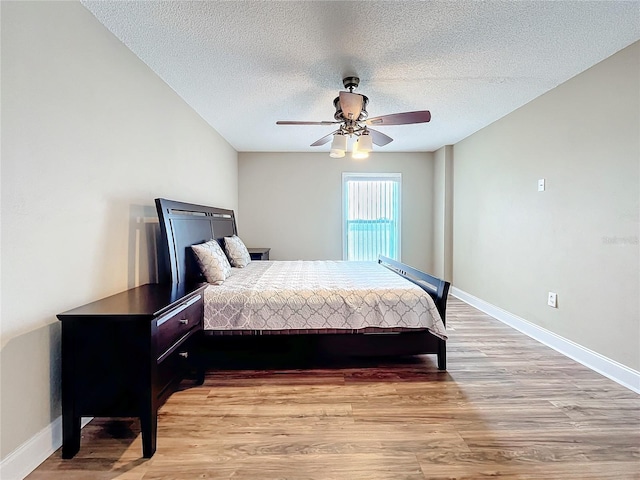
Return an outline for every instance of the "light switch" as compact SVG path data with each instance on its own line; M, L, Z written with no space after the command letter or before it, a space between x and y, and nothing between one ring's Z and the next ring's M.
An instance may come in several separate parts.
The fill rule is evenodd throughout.
M545 179L543 178L538 180L538 191L545 191Z

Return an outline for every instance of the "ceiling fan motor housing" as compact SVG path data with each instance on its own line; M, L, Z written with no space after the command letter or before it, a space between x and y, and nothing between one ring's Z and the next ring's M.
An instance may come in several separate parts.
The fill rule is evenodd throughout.
M336 97L333 102L336 111L334 115L334 119L341 122L344 121L349 121L343 116L343 111L341 106L339 97ZM362 98L362 106L360 114L355 121L365 121L368 117L368 113L366 110L368 103L368 98L364 95L360 95Z
M359 85L360 78L354 76L350 76L348 77L343 78L343 82L344 88L349 89L351 93L353 91L352 90L357 88Z

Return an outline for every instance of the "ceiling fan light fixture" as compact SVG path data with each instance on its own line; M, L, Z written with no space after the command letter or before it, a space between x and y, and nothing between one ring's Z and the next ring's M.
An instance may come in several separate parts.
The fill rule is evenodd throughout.
M359 139L354 143L352 153L352 158L357 160L364 159L368 158L371 151L371 141L369 136L365 136L369 139L367 146L367 140L363 140L364 135L359 137Z
M372 142L372 138L367 129L360 136L358 140L358 149L359 151L368 153L371 152L373 147Z
M369 153L365 152L358 152L354 147L354 151L352 153L352 158L356 160L359 160L366 159L369 157Z
M366 129L359 137L357 141L353 144L352 159L364 159L368 158L370 153L372 150L372 140L371 136Z
M347 147L347 136L339 133L335 133L331 146L330 157L335 158L340 158L344 157Z

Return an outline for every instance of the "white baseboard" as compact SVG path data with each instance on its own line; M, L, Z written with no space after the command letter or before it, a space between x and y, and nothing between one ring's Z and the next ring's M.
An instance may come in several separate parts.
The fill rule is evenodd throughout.
M5 480L22 480L34 470L62 445L62 417L60 416L43 429L12 452L0 462L0 479ZM82 428L91 421L92 417L82 418Z
M453 286L449 292L457 298L500 321L589 368L635 392L640 394L640 372L636 371L617 362L528 321L465 292Z

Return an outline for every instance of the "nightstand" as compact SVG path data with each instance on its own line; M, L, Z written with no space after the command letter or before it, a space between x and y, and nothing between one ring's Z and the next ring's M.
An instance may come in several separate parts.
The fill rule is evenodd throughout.
M253 260L269 260L269 256L270 248L246 248L249 252L252 261Z
M164 284L146 284L63 313L57 316L62 323L62 372L63 458L72 458L80 448L80 422L82 416L111 417L140 417L142 432L143 456L149 459L156 451L157 411L184 375L190 340L195 333L202 330L204 285Z

